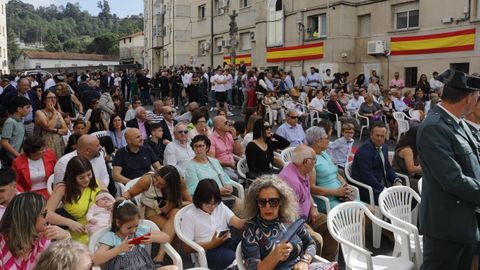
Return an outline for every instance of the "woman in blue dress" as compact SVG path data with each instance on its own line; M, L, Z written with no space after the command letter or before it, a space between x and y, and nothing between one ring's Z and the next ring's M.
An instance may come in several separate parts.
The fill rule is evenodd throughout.
M327 151L329 141L329 137L323 128L315 126L310 128L306 131L306 139L309 146L313 148L316 153L316 162L315 169L310 178L310 187L312 195L321 195L329 198L330 208L332 208L345 201L349 201L354 199L354 195L352 187L348 185L343 177L338 173L338 169ZM314 197L319 212L327 213L325 204L321 199Z

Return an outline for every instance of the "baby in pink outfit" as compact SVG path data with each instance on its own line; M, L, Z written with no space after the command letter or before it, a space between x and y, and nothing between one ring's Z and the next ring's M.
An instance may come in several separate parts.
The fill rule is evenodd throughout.
M99 192L96 197L96 202L89 209L86 216L87 222L87 230L90 236L91 235L103 228L107 227L111 225L111 214L112 206L115 201L113 196L107 192Z

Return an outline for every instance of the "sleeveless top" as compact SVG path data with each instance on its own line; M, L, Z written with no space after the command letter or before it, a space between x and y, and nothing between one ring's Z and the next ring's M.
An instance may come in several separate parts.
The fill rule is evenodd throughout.
M153 181L154 175L150 173L149 172L150 178L150 185L148 189L142 193L141 200L141 202L143 205L153 209L154 210L159 214L161 211L158 205L158 203L156 199L159 197L163 197L162 191L158 188L154 186Z

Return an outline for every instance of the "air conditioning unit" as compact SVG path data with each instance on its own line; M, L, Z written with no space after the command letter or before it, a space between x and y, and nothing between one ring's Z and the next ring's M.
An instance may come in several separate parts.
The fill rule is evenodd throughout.
M377 40L375 41L369 41L368 44L367 50L367 54L371 55L384 54L385 54L386 48L386 44L385 40Z
M207 51L211 50L210 49L210 43L208 42L203 42L201 45L202 50Z
M250 32L250 40L251 42L255 42L255 32L251 31L253 32Z
M232 43L231 45L231 40L227 39L228 40L223 39L225 40L222 40L222 47L231 47Z

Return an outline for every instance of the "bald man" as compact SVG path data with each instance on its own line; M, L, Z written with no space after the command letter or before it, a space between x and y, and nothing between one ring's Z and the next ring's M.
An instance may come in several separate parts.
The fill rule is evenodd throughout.
M147 119L147 112L144 107L140 106L135 109L135 118L134 118L130 120L126 123L126 126L132 128L136 128L140 130L142 137L143 140L146 140L149 136L151 132L150 122Z
M192 119L192 116L193 112L199 108L199 104L196 102L192 102L188 104L187 108L187 112L175 118L176 121L181 122L190 123Z
M78 140L76 146L76 150L69 153L61 157L57 162L54 168L54 184L59 183L63 181L65 173L66 167L71 158L77 156L82 156L90 160L93 170L96 179L100 180L106 186L108 186L110 179L107 169L104 157L100 152L101 148L100 142L96 136L92 135L82 135Z
M219 160L225 172L229 175L231 179L237 181L239 178L236 172L236 166L233 154L240 156L244 155L243 154L243 148L240 142L240 138L235 137L233 128L224 116L217 116L213 119L214 125L214 131L209 137L211 142L211 146L209 151L209 155Z
M113 161L113 180L125 184L131 180L142 176L146 173L150 171L152 166L156 170L160 169L161 166L155 154L151 148L143 145L144 141L140 130L136 128L128 128L125 133L125 138L128 145L118 150Z
M327 226L327 217L324 213L319 213L315 204L314 203L310 190L310 176L316 164L316 153L311 147L302 144L295 148L292 155L292 161L282 169L278 176L284 180L293 190L299 202L299 216L303 216L308 222L308 229L317 246L317 254L328 260L334 260L338 251L338 244L333 238L329 232Z

